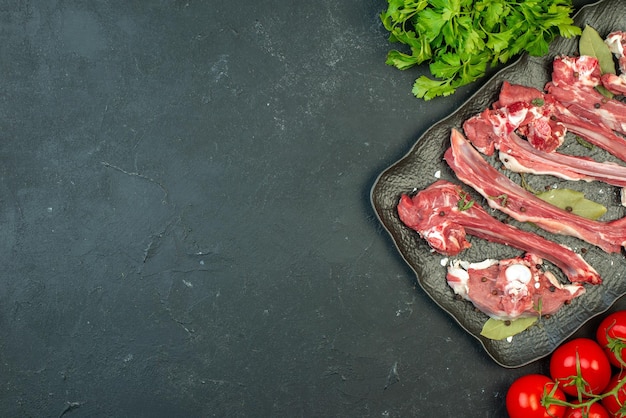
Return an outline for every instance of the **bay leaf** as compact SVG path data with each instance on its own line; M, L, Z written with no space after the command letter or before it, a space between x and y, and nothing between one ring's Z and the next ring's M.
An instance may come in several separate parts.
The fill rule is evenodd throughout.
M583 193L572 189L549 189L551 190L537 194L536 196L545 201L564 210L569 211L579 216L594 220L599 218L606 213L607 209L605 206L591 200L586 199Z
M587 24L582 32L579 41L579 51L580 55L592 56L598 59L599 64L602 74L609 73L616 74L615 63L613 59L613 56L608 46L596 30Z
M520 318L515 320L509 321L498 320L491 317L483 326L481 333L482 336L494 340L502 340L515 335L525 330L538 321L538 317L534 317Z
M614 98L614 94L602 85L600 84L596 86L595 87L596 92L597 91L604 96L610 99Z

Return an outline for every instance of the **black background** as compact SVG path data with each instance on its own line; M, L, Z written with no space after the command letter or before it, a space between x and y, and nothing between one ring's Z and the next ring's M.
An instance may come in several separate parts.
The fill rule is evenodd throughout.
M503 417L506 388L518 375L548 371L545 359L518 369L503 369L486 354L481 346L423 293L371 209L369 191L379 173L403 155L429 126L451 113L482 84L476 83L447 98L424 102L411 96L412 83L427 67L401 72L383 64L390 45L378 17L387 2L346 0L291 3L277 0L47 1L0 0L0 331L0 415L7 417L199 417L216 416ZM588 335L594 320L578 334Z

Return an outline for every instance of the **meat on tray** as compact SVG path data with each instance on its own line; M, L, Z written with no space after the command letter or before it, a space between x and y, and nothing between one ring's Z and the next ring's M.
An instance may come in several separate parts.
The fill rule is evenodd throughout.
M626 162L626 138L618 135L599 121L595 124L586 119L576 115L564 105L558 102L554 96L547 95L535 88L512 84L504 82L501 88L496 108L504 108L519 107L523 103L529 106L538 101L542 103L543 114L556 123L557 122L564 126L568 131L605 150L621 160ZM536 146L536 141L528 141L536 148L551 151L545 147ZM553 134L561 135L560 129Z
M451 145L445 154L444 158L459 180L470 186L484 197L487 201L489 206L505 213L520 222L531 222L549 232L576 237L601 248L605 251L611 253L619 252L622 246L626 245L626 218L605 222L596 221L584 218L559 208L544 201L515 183L488 163L457 129L453 129L450 137Z
M472 246L465 236L470 235L492 242L510 246L533 254L552 263L559 268L572 283L581 283L600 284L601 279L598 273L578 254L566 247L535 234L501 222L490 215L479 205L469 199L469 195L463 191L461 187L445 180L439 180L411 197L403 193L397 208L400 220L407 226L418 232L434 250L444 255L453 256Z
M616 95L626 95L626 32L614 32L607 37L606 43L619 62L620 74L602 74L597 58L585 56L557 56L553 62L552 80L545 85L545 91L504 82L497 101L492 107L465 121L463 127L469 142L458 129L452 129L449 149L445 152L444 159L460 181L471 187L486 199L489 206L502 212L521 222L529 222L551 233L576 237L611 253L619 253L626 244L626 218L605 222L587 219L547 203L511 180L488 163L480 154L491 155L497 150L503 166L511 171L553 176L569 180L600 181L622 188L623 201L626 194L626 166L611 162L599 162L587 157L575 156L557 152L569 131L626 163L626 103L607 97L599 91L603 87ZM403 194L397 207L400 220L419 234L435 251L452 257L470 247L467 234L525 251L525 256L498 260L490 259L474 263L454 259L448 266L447 282L456 294L470 301L480 310L495 319L512 319L556 312L563 304L584 293L583 283L596 285L602 282L598 273L578 254L565 246L541 236L498 221L479 205L459 186L444 180L440 180L411 196ZM550 272L542 268L544 259L560 269L572 284L563 284Z
M499 158L506 168L512 171L542 175L550 175L569 180L600 181L619 187L626 187L626 167L610 162L601 163L586 157L579 157L556 152L547 152L537 148L516 134L515 130L520 127L520 123L525 126L534 126L535 116L528 117L532 105L522 102L517 102L513 104L493 109L487 109L480 114L469 119L464 123L463 127L469 141L480 151L486 155L491 155L495 149L499 150ZM563 135L559 125L549 126L540 131L544 133L541 138L555 138L554 142Z
M587 120L595 126L603 126L626 135L626 104L614 99L609 99L597 91L594 87L601 84L601 76L597 58L586 56L573 57L567 56L562 56L554 58L553 65L552 81L546 85L547 92L576 116Z
M456 260L448 266L447 282L456 294L471 302L480 310L495 319L504 320L512 320L522 317L554 314L563 304L586 292L584 286L580 284L561 284L551 272L543 270L542 259L528 252L524 257L518 257L501 260L488 259L477 263L472 263Z

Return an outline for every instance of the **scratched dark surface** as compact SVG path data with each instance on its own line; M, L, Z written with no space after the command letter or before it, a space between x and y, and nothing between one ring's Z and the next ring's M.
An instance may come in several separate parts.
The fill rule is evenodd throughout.
M386 1L319 1L290 6L281 1L108 1L4 0L0 8L0 417L215 417L235 416L310 417L505 416L504 398L508 385L521 374L548 371L545 359L512 371L496 364L473 339L415 285L415 277L376 218L369 200L370 188L381 171L405 154L427 128L453 111L480 86L480 82L448 98L425 103L410 95L412 81L427 68L401 72L383 64L390 45L377 17ZM589 335L593 323L578 333Z

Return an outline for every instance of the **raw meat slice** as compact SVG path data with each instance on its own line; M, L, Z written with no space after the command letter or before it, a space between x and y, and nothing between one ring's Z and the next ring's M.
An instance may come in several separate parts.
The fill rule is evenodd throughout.
M494 105L495 108L511 106L512 105L519 102L527 103L531 103L535 100L546 100L545 94L539 90L533 87L530 87L517 84L512 84L507 81L504 81L500 89L498 100Z
M463 129L476 147L486 155L491 155L494 151L494 141L497 141L497 137L516 131L525 136L532 147L545 152L551 152L555 150L565 141L566 128L562 123L551 117L551 108L543 105L544 101L540 98L541 106L532 102L538 103L536 98L531 102L518 101L507 106L502 106L492 109L486 109L480 114L466 120L463 125Z
M575 115L563 105L557 102L553 96L547 95L534 88L518 85L512 85L508 82L504 82L501 89L498 102L496 104L497 107L509 107L515 105L520 102L529 103L538 100L543 100L551 119L558 121L570 132L581 137L590 143L595 145L605 150L623 161L626 161L626 138L616 134L610 129L603 125L596 125Z
M593 88L599 84L599 67L595 58L583 56L577 57L559 56L554 59L553 64L552 81L546 85L546 89L550 95L566 107L574 114L597 126L605 126L622 134L626 134L626 104L613 99L608 99ZM589 69L594 62L596 67L593 71Z
M622 246L626 245L626 217L610 222L602 222L590 220L571 213L545 202L512 181L494 168L486 161L480 155L458 130L453 129L451 135L451 146L446 152L444 158L459 179L470 186L487 199L489 206L505 213L520 222L531 222L549 232L573 236L597 246L610 253L619 252Z
M599 63L597 58L589 56L570 56L562 55L556 57L553 61L552 83L560 85L565 88L569 88L576 89L581 88L592 89L600 84L601 74Z
M536 148L513 132L518 123L521 119L518 102L509 106L495 109L488 109L466 121L463 126L468 139L478 150L487 155L491 155L495 149L499 150L499 158L507 168L515 172L522 172L543 175L550 175L569 180L602 181L606 183L620 187L626 187L626 167L610 162L600 163L588 158L573 156L556 152L545 152Z
M522 172L540 175L550 175L569 180L599 181L619 187L626 187L626 167L610 162L601 163L588 158L568 155L555 152L551 153L543 152L535 149L513 132L499 142L499 159L507 169L518 173Z
M505 320L513 320L518 318L553 314L564 304L581 295L586 291L582 284L561 284L551 272L542 270L542 259L528 252L524 257L517 257L498 261L490 259L477 263L471 263L455 260L448 265L447 282L456 294L473 303L478 309L494 319Z
M605 127L623 134L626 133L626 105L613 99L609 99L603 96L594 89L579 89L565 88L560 85L548 84L547 89L548 93L558 101L562 103L571 113L598 127Z
M467 234L496 243L510 246L533 254L556 265L567 277L570 282L600 284L601 279L598 273L578 254L566 247L535 234L501 222L491 216L479 204L472 204L466 192L459 186L445 180L439 180L411 197L405 194L401 196L397 209L401 221L408 227L416 231L436 251L442 254L452 256L471 246L466 237Z
M626 74L617 75L611 73L607 73L602 75L601 80L603 86L611 92L618 95L626 95Z
M556 109L555 114L556 119L563 123L568 131L603 149L623 161L626 161L626 138L615 134L612 130L601 124L595 125L573 114L569 109L559 105Z
M626 41L626 32L617 31L608 35L605 41L611 51L618 60L621 75L610 74L612 73L603 74L601 80L603 86L613 93L622 95L626 94L626 57L625 53Z

